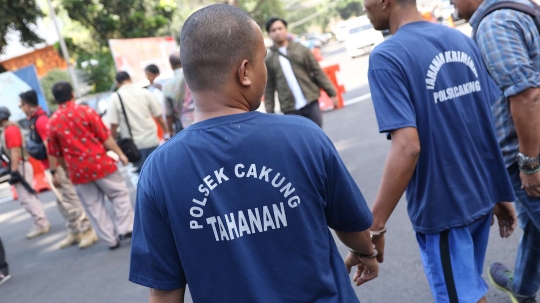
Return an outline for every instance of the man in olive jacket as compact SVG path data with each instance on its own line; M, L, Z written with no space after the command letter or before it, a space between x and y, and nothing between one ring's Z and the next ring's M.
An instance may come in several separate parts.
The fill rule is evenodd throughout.
M277 89L281 110L285 114L301 115L310 119L322 128L322 117L319 106L318 100L320 96L320 88L324 89L327 94L331 97L336 105L336 90L334 86L327 76L322 70L310 50L306 47L300 44L287 39L287 22L279 18L270 18L266 25L266 28L275 45L270 50L265 60L267 68L268 77L264 100L267 113L274 113L275 104L274 95Z

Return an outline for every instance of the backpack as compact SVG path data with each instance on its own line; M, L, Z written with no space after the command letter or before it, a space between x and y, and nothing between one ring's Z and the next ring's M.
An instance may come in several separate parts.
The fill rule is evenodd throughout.
M480 21L473 31L473 39L476 41L477 30L482 20L490 14L495 11L503 9L509 9L521 12L528 15L532 17L540 33L540 5L534 1L530 1L532 7L528 5L509 1L498 1L493 5L480 17Z
M37 121L40 117L46 115L44 114L35 117L30 120L30 131L29 135L26 140L26 149L28 154L32 157L38 160L47 160L47 151L44 143L40 135L39 135L35 126Z

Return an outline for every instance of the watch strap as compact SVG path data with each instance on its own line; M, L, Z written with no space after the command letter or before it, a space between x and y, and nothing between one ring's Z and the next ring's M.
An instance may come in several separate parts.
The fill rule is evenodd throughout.
M520 171L526 174L534 174L540 171L540 157L529 157L526 155L522 153L518 153L517 159L517 163L519 167Z

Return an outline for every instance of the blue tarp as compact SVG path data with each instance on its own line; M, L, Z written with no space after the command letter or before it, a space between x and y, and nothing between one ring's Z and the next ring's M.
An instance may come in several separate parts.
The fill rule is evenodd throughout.
M14 74L30 86L34 90L35 90L38 96L38 100L40 105L44 110L48 112L48 108L44 93L41 88L41 86L37 74L34 64L29 66L25 67L15 71L13 71Z

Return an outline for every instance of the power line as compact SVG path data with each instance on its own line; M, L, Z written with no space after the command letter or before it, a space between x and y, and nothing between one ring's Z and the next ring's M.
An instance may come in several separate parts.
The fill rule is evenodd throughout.
M293 0L288 2L284 7L288 10L294 10L310 8L321 4L322 3L326 2L326 0Z
M326 6L322 8L316 12L304 18L293 23L289 24L288 28L291 29L298 26L310 21L322 14L328 9L333 6L334 6L339 2L342 0L334 0L326 5Z

